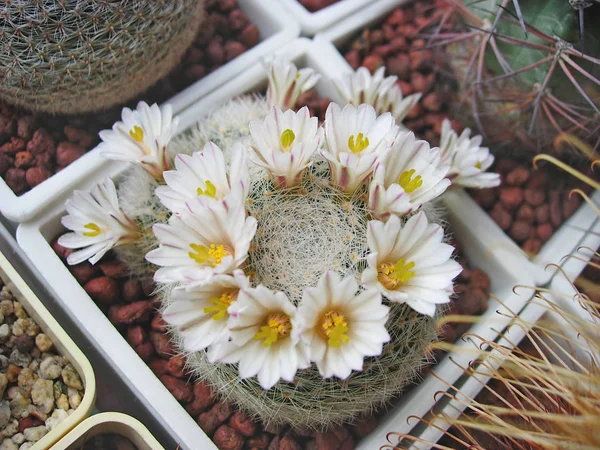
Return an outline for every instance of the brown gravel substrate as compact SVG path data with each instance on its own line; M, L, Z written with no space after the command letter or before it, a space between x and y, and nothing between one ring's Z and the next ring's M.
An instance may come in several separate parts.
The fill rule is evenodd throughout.
M311 12L315 12L332 5L341 0L298 0L307 10Z
M363 417L352 424L321 433L308 432L298 433L286 428L277 430L267 429L247 418L244 414L217 400L211 389L202 382L191 382L192 376L184 370L184 359L177 355L166 333L166 325L157 311L159 300L151 295L154 289L153 282L142 282L128 277L126 266L109 256L95 266L86 262L69 268L72 274L139 355L220 449L227 450L255 449L284 450L294 449L329 450L352 450L359 439L368 434L377 426L378 416ZM468 314L482 314L487 308L487 293L491 287L489 277L481 270L469 268L465 258L458 257L465 269L456 282L457 297L449 304L452 312ZM444 340L453 341L464 329L447 327ZM58 256L64 261L71 251L60 246L55 241L51 244Z
M45 114L33 114L0 102L0 175L16 195L21 195L53 175L96 146L99 141L98 132L109 127L120 118L122 106L135 107L136 100L125 105L120 105L109 110L86 115L68 116L53 116ZM151 103L161 102L169 98L257 44L260 38L258 29L238 6L236 0L205 0L207 15L192 45L179 65L165 78L152 87L139 98Z
M534 170L528 165L524 165L508 159L499 159L491 169L501 174L502 183L498 188L470 191L471 195L477 203L485 209L499 226L528 254L534 255L539 252L543 244L549 240L556 229L574 213L583 201L578 195L569 195L572 189L579 188L587 192L591 191L588 186L576 179L547 165Z
M423 95L420 101L409 113L403 124L418 136L434 145L438 145L443 119L448 118L452 96L456 89L455 82L443 74L445 65L443 54L426 48L426 41L418 35L425 33L437 9L433 7L431 2L413 2L393 10L379 23L363 30L357 36L346 43L340 50L350 65L355 69L361 66L367 67L372 73L382 66L386 67L386 75L398 76L397 84L401 89L404 96L419 92ZM455 121L451 121L456 132L462 131L462 125Z

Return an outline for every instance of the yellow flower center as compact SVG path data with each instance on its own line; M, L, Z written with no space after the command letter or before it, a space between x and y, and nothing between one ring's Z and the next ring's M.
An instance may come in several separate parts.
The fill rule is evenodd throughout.
M129 131L130 136L137 142L141 143L142 142L143 142L144 137L144 133L142 128L136 125L135 125L132 130Z
M289 152L292 145L295 139L295 133L290 129L285 129L281 135L280 140L283 152Z
M194 251L188 252L188 256L193 260L199 264L204 264L209 263L213 268L219 265L224 257L230 255L223 245L210 244L210 248L199 244L190 244L190 248Z
M209 180L206 180L204 183L205 186L203 190L200 186L197 189L197 194L198 196L203 195L215 198L216 194L216 188L214 184Z
M337 311L331 310L322 315L319 325L318 332L323 338L328 339L328 344L333 347L339 347L343 344L347 344L349 341L349 337L345 334L349 331L348 322L346 316Z
M364 133L359 133L356 137L353 135L349 137L348 142L348 146L350 150L354 153L359 153L369 146L369 139L362 134Z
M475 166L477 169L481 170L482 168L482 162L480 161L476 163Z
M91 231L83 233L83 236L90 237L94 237L100 235L102 232L101 228L95 223L91 222L83 226L86 229L92 230Z
M209 299L209 302L215 306L208 307L204 308L204 314L212 314L212 320L221 320L228 317L227 310L230 305L237 299L237 294L231 293L224 293L219 297L213 297Z
M415 174L415 169L410 169L412 170L405 171L400 175L398 183L403 188L406 193L411 193L422 186L423 182L422 177L419 175L413 178L414 172Z
M408 261L408 262L404 259L400 259L395 264L385 263L378 266L378 279L384 287L391 290L396 288L400 285L409 281L416 273L412 270L415 266L414 262Z
M281 312L273 313L267 317L266 324L261 327L259 332L253 337L257 340L264 340L262 344L263 346L267 347L275 343L280 339L289 336L292 328L289 316Z

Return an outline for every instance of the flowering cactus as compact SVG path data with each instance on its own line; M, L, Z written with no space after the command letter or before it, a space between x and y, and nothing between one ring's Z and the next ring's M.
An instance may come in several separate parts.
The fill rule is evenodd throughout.
M163 172L145 155L118 158L139 162L123 175L119 190L120 207L111 203L107 215L126 218L136 229L127 228L127 239L115 239L115 233L106 235L97 255L91 254L97 241L86 240L86 231L73 224L71 209L62 222L80 238L71 241L87 248L85 255L94 263L112 245L136 276L152 276L159 287L163 316L191 370L224 397L263 422L284 423L297 427L321 428L348 420L385 403L412 380L427 357L427 347L436 337L434 316L442 312L436 305L447 303L453 292L453 281L462 267L452 259L453 247L444 243L444 229L427 217L426 206L452 183L447 177L456 162L452 152L466 151L456 138L446 139L444 154L397 127L398 116L376 110L384 93L373 92L369 98L377 105L330 105L322 127L306 108L290 109L300 94L315 84L317 77L309 68L300 70L286 61L276 61L269 73L268 99L254 97L231 100L165 148L174 130L169 111L140 103L136 117L148 117L150 109L158 126L136 123L127 112L128 122L115 124L125 149L137 150L142 140L158 144L154 154L164 155ZM379 72L375 82L390 87ZM370 80L361 72L362 88Z

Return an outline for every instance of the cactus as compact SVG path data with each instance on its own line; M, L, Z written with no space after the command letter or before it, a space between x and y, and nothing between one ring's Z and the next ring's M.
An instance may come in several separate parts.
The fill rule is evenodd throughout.
M129 0L120 2L61 0L47 0L31 2L24 0L11 0L0 5L0 98L31 110L64 114L83 113L102 109L125 102L143 92L168 73L179 61L194 38L203 13L203 2L198 0L152 1Z
M559 147L565 135L573 135L597 148L600 144L600 58L600 35L596 27L588 26L598 20L600 7L581 8L579 14L564 0L533 1L503 0L499 6L492 0L467 5L458 0L449 0L447 13L431 37L430 46L447 46L452 65L462 82L461 95L462 104L470 108L472 120L491 142L502 144L507 148L524 147L537 152L552 147ZM458 25L448 30L452 16Z
M212 386L220 397L267 425L288 425L296 429L322 429L346 422L386 404L411 383L430 356L429 346L436 338L435 317L442 315L452 292L452 281L462 267L450 258L454 248L443 242L444 232L430 202L450 185L450 165L442 162L441 152L398 128L395 117L388 112L378 116L372 105L330 105L322 128L306 107L294 112L296 95L312 88L318 79L310 68L298 71L294 64L274 62L268 88L279 95L250 95L230 100L169 142L178 124L167 104L163 109L140 102L136 111L123 109L123 120L101 134L103 155L136 164L120 175L118 192L110 178L89 193L77 192L68 202L63 224L73 231L60 237L58 244L81 249L69 255L69 264L90 258L94 262L112 247L136 278L155 277L164 320L169 324L172 338L194 375ZM486 171L492 161L478 139L452 134L448 123L444 154L451 163L469 155L471 182L481 175L472 165ZM396 80L370 79L361 74L358 89L369 89L374 81L389 86ZM389 91L377 87L379 99ZM292 109L282 112L280 101Z

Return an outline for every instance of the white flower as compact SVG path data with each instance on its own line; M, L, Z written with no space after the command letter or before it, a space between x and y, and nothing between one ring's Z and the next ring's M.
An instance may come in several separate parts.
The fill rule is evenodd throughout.
M186 203L201 195L208 202L222 200L230 193L232 185L243 184L245 194L249 186L246 148L240 143L235 143L231 151L232 157L230 173L227 172L222 151L216 144L209 141L201 152L196 152L191 156L183 154L179 154L174 158L175 170L165 171L163 175L167 185L158 187L155 192L165 207L176 213L187 209Z
M396 216L391 216L387 223L371 220L368 225L367 238L371 253L367 256L368 268L363 272L362 282L365 287L378 289L386 298L393 302L406 303L419 313L431 316L435 314L436 304L447 303L453 290L452 280L462 271L461 265L450 259L454 248L442 242L443 230L439 225L429 224L424 213L420 212L410 218L402 228L400 219Z
M185 351L190 352L200 351L215 343L228 341L230 335L227 323L229 316L228 309L237 299L240 289L249 287L249 281L242 270L235 270L232 275L221 274L212 276L204 283L191 286L180 286L173 289L172 294L173 303L164 310L162 317L167 323L175 327L183 338L183 344Z
M62 224L73 232L64 234L57 240L62 247L81 249L69 255L67 259L68 264L73 265L80 263L87 259L93 264L100 260L107 251L116 246L126 244L136 239L138 231L137 225L123 213L119 206L115 185L111 179L107 178L103 184L96 185L91 192L74 191L73 196L65 202L68 214L61 219Z
M369 191L369 206L375 215L383 220L387 220L391 213L405 215L419 208L422 204L431 200L443 193L451 183L446 177L449 166L441 166L440 153L438 148L431 149L426 141L416 140L413 132L400 132L397 137L392 147L376 167Z
M310 361L305 347L300 340L301 329L296 312L296 308L283 292L275 293L260 284L257 288L241 290L236 301L229 308L229 327L231 335L231 342L213 346L209 353L210 360L226 363L239 363L239 375L243 379L258 375L258 380L263 389L270 389L281 379L292 383L296 371L310 366Z
M471 130L468 128L463 131L459 137L455 131L451 128L451 122L447 119L442 123L441 141L442 163L451 166L448 176L453 184L460 186L472 188L489 188L498 186L501 180L499 174L485 172L494 163L494 157L487 147L481 147L482 137L479 135L470 138Z
M322 151L322 155L328 160L333 184L348 193L354 192L372 172L378 157L383 155L389 148L397 131L393 118L389 112L378 117L373 107L364 103L358 107L348 104L343 109L338 105L332 102L326 111L325 132L328 148Z
M298 312L305 330L301 338L309 345L311 360L316 363L320 373L325 379L334 376L343 379L347 378L353 370L362 371L364 356L380 356L384 342L389 342L390 338L385 326L388 316L389 307L382 305L382 297L377 289L369 289L357 294L358 284L351 276L342 280L337 273L327 272L320 279L316 287L305 288Z
M166 146L174 133L179 122L178 118L172 118L172 108L168 104L160 108L155 104L149 106L144 102L139 102L135 111L128 108L122 108L122 121L116 122L111 130L104 130L98 133L103 142L99 146L104 157L115 160L138 163L157 179L161 179L163 171L168 168L168 162L166 156Z
M283 112L277 107L273 107L271 113L262 121L252 121L249 126L251 134L255 144L256 158L253 158L253 162L269 171L276 186L283 187L293 187L301 180L303 172L311 163L311 157L321 144L323 140L323 131L318 125L318 119L310 116L308 108L304 107L297 112L290 110Z
M275 57L271 64L268 73L268 80L267 101L270 106L278 106L283 110L292 109L300 95L314 87L321 77L320 75L310 68L297 69L296 65L281 57Z
M187 212L171 217L168 224L157 224L153 226L153 231L159 242L159 248L151 251L145 256L148 261L162 267L155 272L154 278L156 282L166 283L182 281L186 282L201 281L214 274L231 273L245 261L251 241L256 231L257 223L253 217L247 217L242 194L243 188L241 184L233 188L228 198L218 202L203 203L200 197L188 203Z
M400 87L396 85L397 77L393 76L384 77L385 67L380 67L373 76L366 67L361 67L354 72L346 74L340 79L334 81L337 90L345 101L356 106L365 103L372 105L378 114L389 112L393 115L397 124L401 123L413 106L416 105L421 97L420 93L413 94L405 98L403 96Z

